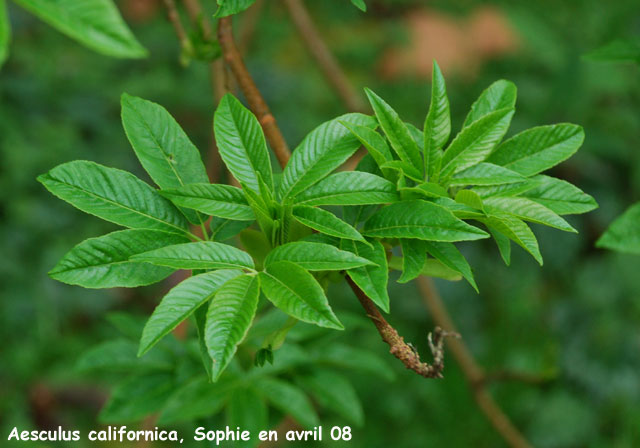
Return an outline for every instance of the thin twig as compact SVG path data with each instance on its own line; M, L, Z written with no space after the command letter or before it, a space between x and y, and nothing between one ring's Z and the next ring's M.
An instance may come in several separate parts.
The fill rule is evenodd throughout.
M227 90L226 74L223 61L219 58L209 63L209 78L211 89L213 104L215 108ZM203 39L209 42L213 37L213 30L210 22L205 17L199 0L183 0L185 8L193 26L197 28L201 31ZM206 165L209 178L212 183L219 183L221 179L224 166L215 142L215 139L212 134Z
M472 391L475 400L479 407L496 430L512 448L531 448L530 444L513 424L487 391L484 372L476 362L468 348L461 339L448 339L447 345L460 367ZM430 278L426 277L419 277L418 284L424 300L436 324L448 331L455 332L456 330L452 320Z
M251 109L258 119L265 133L265 135L281 166L285 166L290 156L290 152L287 144L275 120L249 72L246 67L238 50L233 37L231 17L220 18L218 25L218 40L221 46L224 60L231 70L239 86L247 100Z
M174 0L163 0L167 10L167 14L168 18L171 23L178 38L180 44L183 50L190 49L190 41L188 36L182 23Z
M310 15L302 0L284 0L291 18L309 52L318 64L327 80L333 87L347 108L353 111L365 111L364 103L351 84L337 61L325 43L312 20Z
M384 342L390 346L390 353L398 359L409 369L426 378L442 378L442 371L444 367L444 357L443 342L445 337L450 336L457 336L457 333L448 332L439 327L435 328L433 333L428 335L429 343L433 358L432 365L422 361L418 352L410 345L405 342L403 337L398 334L397 330L390 325L384 318L375 305L357 285L348 277L346 277L348 283L365 310L367 315L376 327Z

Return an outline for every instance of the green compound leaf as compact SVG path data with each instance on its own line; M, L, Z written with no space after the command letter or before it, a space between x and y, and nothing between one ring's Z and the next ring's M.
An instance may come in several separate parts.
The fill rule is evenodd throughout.
M102 423L120 423L137 421L161 409L171 394L175 387L172 373L149 373L131 377L117 385L100 413L98 420Z
M329 212L325 210L308 206L301 205L293 207L293 217L301 223L313 229L325 234L341 238L364 241L363 237L356 229Z
M147 56L147 52L136 39L122 18L113 0L15 0L17 4L25 8L56 29L86 46L96 51L109 56L123 58L139 58Z
M214 129L216 141L220 154L226 166L236 179L250 188L256 193L260 192L258 177L259 173L269 189L273 191L273 180L271 164L265 138L261 127L256 117L231 94L226 94L221 100L215 113L214 120Z
M245 252L233 246L214 242L193 242L168 246L133 256L130 260L145 262L160 266L164 266L171 267L175 269L208 269L243 268L254 269L253 259Z
M488 214L492 214L492 210L498 210L504 213L511 214L523 220L545 225L569 232L577 233L577 230L554 212L542 205L529 199L521 197L490 197L483 200L483 204Z
M434 60L433 65L431 99L430 106L424 125L423 137L424 143L424 169L429 179L438 175L440 168L442 153L441 149L449 139L451 128L449 101L447 96L445 80L438 65Z
M435 242L425 242L426 250L435 258L448 267L461 274L478 293L479 291L470 266L461 252L457 249L455 245L451 243Z
M455 217L450 211L438 205L420 200L398 202L382 208L365 223L363 234L367 236L381 238L415 238L424 240L449 242L480 239L488 237L487 233Z
M489 155L508 130L515 109L501 109L484 116L463 129L453 140L444 153L442 160L442 165L440 177L445 179L451 175L484 161Z
M609 249L627 253L640 254L640 202L629 208L613 222L603 235L599 239L596 243L597 247Z
M214 15L215 18L219 18L226 17L232 15L237 14L244 11L250 7L256 0L217 0L218 8Z
M581 126L566 123L553 125L536 127L520 133L503 142L487 160L487 162L502 166L526 176L532 176L550 168L565 160L575 153L584 141L584 132Z
M336 118L322 124L308 134L293 152L289 161L284 170L280 187L281 195L283 199L294 197L325 177L345 162L360 147L360 142L341 122L374 128L376 124L374 118L358 113L351 113Z
M322 327L337 329L345 329L331 309L321 286L309 272L294 263L286 261L278 261L268 265L265 271L259 273L263 294L276 306L288 314L302 321L315 324Z
M298 241L279 246L270 252L265 261L267 267L271 264L280 261L290 261L309 271L338 270L345 270L373 264L370 260L358 256L350 252L338 249L332 245L314 242Z
M235 220L248 221L254 220L255 216L242 190L239 188L227 185L202 183L203 184L192 184L174 189L162 190L158 193L172 201L175 205L192 209L213 216Z
M588 212L598 207L597 203L593 197L585 193L577 187L565 181L544 175L537 175L529 181L537 186L522 193L522 196L541 204L559 215L576 214L580 214Z
M485 89L476 101L471 107L471 109L465 120L463 127L466 127L483 117L491 113L501 109L514 109L517 96L517 88L512 82L505 80L498 80Z
M160 281L169 276L174 270L170 268L155 266L141 262L133 262L128 259L134 255L174 244L184 243L190 241L185 236L159 231L134 229L118 231L99 237L85 240L76 246L63 257L49 273L52 278L65 283L91 288L134 287L152 284Z
M142 165L156 184L162 189L176 188L191 183L208 183L209 180L199 152L180 126L165 108L153 102L124 93L121 99L122 113L122 122L127 136L136 154Z
M341 249L349 251L360 257L370 260L374 264L348 270L347 274L360 289L378 306L385 312L389 313L389 297L387 289L388 281L388 269L386 253L382 244L376 240L371 241L370 245L355 241L347 240L341 240Z
M489 163L478 163L478 164L459 172L452 177L449 182L450 186L481 185L496 185L507 184L526 181L525 177L516 172L500 166Z
M299 424L308 429L312 428L319 425L319 420L315 410L307 397L302 390L284 381L273 378L261 378L256 383L256 385L262 395L266 397L274 406L286 415L292 416Z
M259 282L257 276L243 275L234 278L223 285L218 291L215 297L210 303L207 314L205 333L205 340L212 363L212 381L216 381L227 366L235 353L238 345L242 342L255 316L259 295Z
M484 218L477 218L494 232L498 232L502 234L515 242L532 255L541 266L543 262L536 237L526 223L511 214L492 212L491 216Z
M174 329L197 309L213 297L223 284L243 273L238 270L219 270L214 272L209 272L188 278L169 291L163 298L145 325L140 341L138 356L142 356L148 351L161 339Z
M423 162L419 148L406 125L400 118L398 114L381 98L369 89L365 89L366 94L373 109L380 126L390 142L391 146L403 162L414 167L421 173L423 169Z
M402 274L397 283L406 283L421 275L427 259L426 246L424 241L418 240L412 240L402 239L400 240L403 258L402 267Z
M85 212L125 227L161 230L182 234L187 233L188 223L179 210L147 184L128 172L85 161L74 161L57 166L47 173L39 176L38 180L54 195Z
M379 167L381 168L384 164L393 160L393 155L385 139L377 132L373 129L363 126L353 125L346 122L341 122L346 128L350 130L353 134L367 150ZM389 170L383 170L382 171L387 178L389 174Z
M213 217L210 222L210 240L217 242L223 242L237 235L252 224L252 221L238 221L215 217Z
M306 190L295 198L295 202L299 204L310 205L357 205L376 204L396 202L399 198L394 184L383 178L370 173L355 171L344 171L329 176Z
M301 384L317 401L323 407L332 410L349 422L359 427L363 426L364 420L364 414L361 403L354 388L351 384L345 377L330 370L321 369L300 377L298 380Z

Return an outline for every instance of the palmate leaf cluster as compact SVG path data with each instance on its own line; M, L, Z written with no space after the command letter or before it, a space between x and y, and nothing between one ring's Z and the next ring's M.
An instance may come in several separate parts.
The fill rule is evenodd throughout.
M500 80L489 87L472 106L461 131L450 142L451 126L445 82L436 64L430 105L423 131L401 120L397 113L375 93L367 91L374 116L351 112L315 127L299 144L282 172L273 169L265 137L257 118L229 93L220 102L214 116L214 134L222 159L240 187L210 183L197 148L167 111L155 103L125 94L122 98L123 127L139 161L158 188L153 187L129 173L84 160L66 163L37 178L50 192L83 211L127 228L77 244L49 273L59 281L88 288L135 287L159 282L177 270L190 270L193 274L166 294L143 327L135 353L143 359L159 355L151 350L188 317L195 321L198 349L209 381L224 381L241 367L232 362L241 345L270 313L278 312L286 318L262 335L263 341L253 353L257 365L273 362L274 354L297 322L340 331L345 327L329 303L326 292L329 282L348 276L384 312L391 310L387 288L390 268L402 271L400 283L424 274L452 279L463 276L476 288L471 268L454 243L493 237L505 261L509 264L511 240L542 261L536 239L527 221L575 232L560 215L585 212L597 206L592 198L569 183L539 173L572 156L585 136L579 126L564 124L532 128L502 142L514 112L516 90L512 83ZM278 407L278 397L299 394L271 377L261 388ZM337 171L362 145L368 152L355 171ZM330 372L308 380L310 385L336 380Z

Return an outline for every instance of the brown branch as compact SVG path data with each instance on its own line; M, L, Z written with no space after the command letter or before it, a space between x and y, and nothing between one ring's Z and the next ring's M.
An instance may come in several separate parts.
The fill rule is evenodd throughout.
M346 280L360 302L367 314L376 327L384 342L390 346L390 353L398 359L409 369L426 378L442 378L442 371L444 367L444 357L443 342L445 337L450 336L456 336L456 334L442 330L439 326L435 328L432 336L431 332L428 337L430 347L433 357L433 363L429 364L421 361L419 353L411 346L405 342L403 337L398 334L397 330L390 325L384 318L375 305L357 285L347 275Z
M460 367L472 391L475 401L495 429L512 448L531 448L530 444L513 424L487 391L484 372L476 362L469 350L461 339L449 339L447 345ZM418 284L424 300L435 322L446 331L455 332L455 326L430 278L426 277L419 277Z
M351 84L335 58L323 40L302 0L284 0L291 18L308 50L318 64L327 80L333 87L347 108L353 111L364 111L365 107L360 97Z
M224 60L231 70L239 86L247 100L251 109L258 119L264 131L265 135L281 166L285 166L290 156L290 152L287 144L283 137L274 117L271 113L268 107L245 65L235 43L233 36L231 17L220 18L218 25L218 40L221 46Z

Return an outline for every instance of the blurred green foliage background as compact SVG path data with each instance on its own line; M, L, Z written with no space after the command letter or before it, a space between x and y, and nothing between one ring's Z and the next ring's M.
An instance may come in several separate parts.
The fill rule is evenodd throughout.
M596 198L601 207L593 213L569 219L579 236L535 227L546 263L543 268L517 247L510 267L505 267L490 240L464 250L475 270L480 295L464 282L436 282L449 310L476 359L489 371L509 369L545 376L543 384L502 383L491 385L491 392L531 442L538 447L640 447L640 258L597 250L592 246L605 227L630 204L640 199L640 69L632 64L607 64L583 60L582 55L611 40L640 34L640 7L637 0L598 2L591 0L488 3L475 0L421 1L413 0L367 0L369 11L364 15L345 0L306 1L320 30L359 92L366 85L388 100L404 119L418 125L429 104L429 77L415 60L438 57L447 78L454 128L459 127L473 99L491 82L502 77L514 81L520 90L512 133L536 125L568 121L584 126L587 138L579 153L549 174L572 182ZM205 154L210 144L213 105L206 64L193 62L186 68L178 63L178 45L159 1L120 1L125 17L142 43L150 50L150 58L138 61L115 60L92 53L16 8L9 8L14 34L10 57L0 73L0 236L2 240L0 318L0 431L4 439L15 425L22 429L63 426L85 430L96 428L96 415L114 379L108 375L87 375L74 367L81 352L117 334L106 315L120 310L147 317L166 286L125 290L91 291L54 282L45 274L68 248L82 240L113 230L113 226L86 215L51 197L34 178L54 166L73 159L86 159L132 171L146 178L127 142L119 119L119 96L124 91L165 105ZM386 351L372 325L337 339L379 353L396 372L396 380L387 382L357 372L351 375L367 413L364 428L355 428L350 447L500 446L504 444L477 408L456 363L448 355L444 380L428 381L404 370ZM267 0L262 8L245 59L291 146L319 123L346 111L304 48L279 1ZM391 283L392 323L422 351L426 350L426 332L434 326L415 287ZM331 301L336 308L361 312L349 289L332 289ZM415 40L435 27L446 30L428 42ZM344 424L337 416L325 415L323 425ZM486 41L484 50L473 46Z

